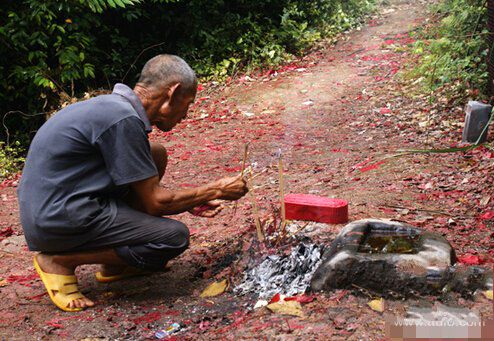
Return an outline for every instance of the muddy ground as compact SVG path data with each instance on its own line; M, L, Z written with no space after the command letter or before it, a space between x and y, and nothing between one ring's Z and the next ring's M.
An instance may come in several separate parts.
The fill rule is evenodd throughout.
M190 187L240 172L244 144L250 141L251 161L257 163L257 170L268 169L255 180L255 196L264 216L272 215L278 208L278 179L276 154L280 148L283 155L286 191L290 193L308 193L341 198L350 201L350 220L366 218L391 218L443 234L452 243L461 262L492 266L494 211L493 195L494 153L484 147L465 153L424 155L414 154L398 158L383 158L402 149L454 146L461 140L463 110L438 97L430 103L428 96L414 96L414 86L401 82L398 71L409 68L414 59L405 48L413 42L413 32L428 22L427 1L394 1L384 6L359 29L340 36L336 44L328 43L301 60L272 71L249 77L238 77L221 89L203 85L190 117L171 133L154 132L150 138L168 147L170 162L162 185L171 188ZM0 190L0 326L0 337L11 340L104 338L113 339L144 339L153 336L155 331L176 321L186 327L173 337L180 339L377 339L385 337L385 316L403 316L407 308L413 306L430 306L439 300L434 297L412 297L405 299L387 299L384 313L373 311L366 304L378 294L363 290L338 290L327 293L316 293L314 301L303 304L304 318L274 314L264 308L251 310L256 298L235 296L230 289L222 295L208 299L199 298L200 292L213 281L228 278L235 284L241 280L243 268L255 255L251 200L241 199L236 210L229 208L213 219L204 219L185 214L176 217L189 225L193 235L190 249L172 263L171 271L111 284L98 284L94 278L95 266L83 266L77 271L82 292L97 302L97 307L78 313L63 313L52 305L32 265L32 255L26 248L18 216L14 180L2 183ZM469 299L451 295L443 302L449 305L479 310L483 318L493 318L492 303L480 294ZM331 243L343 225L328 225L301 233L321 243Z

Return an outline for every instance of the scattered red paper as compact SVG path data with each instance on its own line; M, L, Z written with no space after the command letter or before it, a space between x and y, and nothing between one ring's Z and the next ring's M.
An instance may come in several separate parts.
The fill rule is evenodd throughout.
M481 215L480 218L480 219L485 220L490 220L494 218L494 211L487 211L487 212Z
M30 300L37 301L38 301L42 299L42 298L48 294L49 293L45 292L40 294L27 298Z
M287 325L290 330L302 329L305 327L301 325L298 325L296 320L295 320L291 322L287 319L286 320Z
M132 320L135 324L148 323L154 322L158 320L163 315L159 312L152 312L139 317Z
M300 303L309 303L314 301L315 297L316 296L310 295L311 296L303 295L298 295L300 296L287 297L283 300L288 301L296 301Z
M50 322L46 322L46 326L47 325L54 328L59 329L65 328L64 327L63 325L58 323L52 322L48 321Z
M25 276L21 275L10 275L6 278L7 282L11 283L15 282L28 287L32 287L33 286L29 283L32 281L38 279L38 277L37 273L33 273L33 274Z
M275 303L280 301L281 297L279 293L275 294L271 300L270 300L268 304L270 304Z
M0 241L8 237L12 236L14 232L12 228L13 227L7 227L1 230L0 231Z
M362 172L365 172L379 168L380 165L384 164L384 161L380 161L380 162L375 163L359 169L361 173Z
M479 265L484 263L484 260L480 257L476 255L466 254L462 256L459 256L458 258L458 262L468 265Z
M209 321L201 321L199 325L199 329L202 331L204 331L208 329L209 329L209 328L211 324Z

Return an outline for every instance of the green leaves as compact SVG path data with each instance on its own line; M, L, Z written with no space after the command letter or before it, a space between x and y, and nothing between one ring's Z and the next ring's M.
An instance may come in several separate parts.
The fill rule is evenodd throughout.
M135 5L141 2L141 0L79 0L80 3L88 6L93 12L97 13L101 13L105 10L109 8L118 8L116 7L124 8Z
M373 2L369 0L268 0L264 1L236 0L87 0L66 1L19 0L7 2L0 7L0 17L7 19L0 22L0 56L0 106L6 110L15 109L32 112L56 109L60 102L94 88L110 87L128 72L127 82L133 83L145 60L159 53L171 53L180 55L191 64L199 76L210 79L224 80L241 69L246 70L275 67L295 54L301 54L320 38L338 32L358 23L362 15L369 12ZM21 118L11 119L19 125L19 130L34 131L36 127L28 126ZM131 67L138 55L137 63Z
M421 83L425 92L429 92L446 85L450 89L449 93L453 96L467 93L467 89L479 89L481 94L485 92L487 83L487 76L485 59L488 49L486 41L487 33L485 29L487 16L484 0L445 0L435 7L438 14L443 16L439 24L422 33L413 47L413 52L421 56L419 63L404 75L408 78L417 79L423 78Z

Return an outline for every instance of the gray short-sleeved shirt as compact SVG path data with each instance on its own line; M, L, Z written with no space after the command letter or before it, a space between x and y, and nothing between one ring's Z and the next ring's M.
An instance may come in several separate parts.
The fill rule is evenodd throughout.
M147 134L152 130L145 111L138 97L130 88L122 84L117 84L111 95L104 95L71 105L59 111L40 128L31 144L18 190L21 221L30 250L51 252L69 250L90 240L100 233L114 221L117 210L116 199L120 190L127 184L157 175L157 170L152 158Z

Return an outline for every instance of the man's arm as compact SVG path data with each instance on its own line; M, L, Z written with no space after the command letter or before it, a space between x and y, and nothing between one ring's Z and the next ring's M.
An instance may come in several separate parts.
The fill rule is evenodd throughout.
M249 191L245 181L241 176L224 178L197 188L179 190L173 191L160 187L158 175L144 180L131 183L131 188L133 192L133 201L145 212L154 216L159 216L176 214L181 213L200 205L216 199L231 200L236 200L244 196Z

